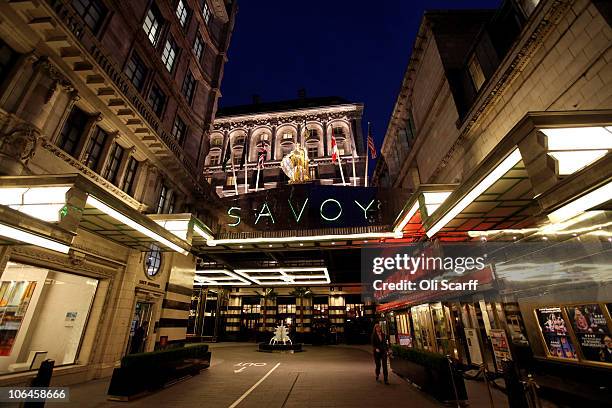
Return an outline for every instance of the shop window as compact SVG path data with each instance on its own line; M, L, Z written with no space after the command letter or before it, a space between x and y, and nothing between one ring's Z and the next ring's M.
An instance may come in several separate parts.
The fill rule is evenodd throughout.
M72 4L75 10L81 17L85 23L91 30L93 33L97 33L101 26L108 12L108 10L102 1L98 0L73 0Z
M183 82L181 91L187 102L191 104L196 86L196 81L189 69L186 74Z
M296 314L296 305L294 304L281 304L277 306L277 313L280 314Z
M346 311L346 318L349 319L354 319L365 316L364 315L364 304L359 303L361 304L347 304L345 305Z
M94 279L13 262L9 261L0 278L0 374L8 374L37 369L44 359L54 359L56 367L74 363L96 290L98 281Z
M173 71L174 64L178 51L178 46L172 36L168 36L163 51L161 59L168 71L171 72Z
M480 88L481 88L485 81L485 77L480 64L475 54L473 54L468 63L468 70L474 86L475 90L478 92Z
M189 10L185 4L184 0L179 0L177 6L176 11L176 15L178 19L181 26L181 27L186 28L188 22L189 14Z
M107 161L106 166L102 175L106 179L112 183L117 185L117 178L119 169L125 150L123 147L116 143L115 143L111 149L111 152Z
M257 314L261 313L261 305L257 304L243 304L242 314Z
M84 112L77 108L74 108L68 117L61 131L59 141L59 146L70 155L75 156L77 152L79 141L87 125L89 117Z
M148 38L153 46L156 47L158 42L163 22L163 18L160 11L154 3L146 14L145 20L143 24L143 28Z
M154 84L149 93L149 96L147 101L150 106L157 115L157 116L161 118L165 106L166 100L166 96L163 92L158 85Z
M159 247L155 244L151 244L150 249L145 254L145 260L144 265L145 269L145 273L147 277L152 278L158 275L161 269L162 259L162 253Z
M211 16L212 14L209 6L206 0L202 0L201 5L202 12L202 16L206 24L208 24L210 22Z
M107 134L101 128L98 127L97 126L92 136L89 140L83 159L83 163L92 170L96 169L100 161L102 151L106 142Z
M18 55L15 51L4 42L0 39L0 85L4 79L7 78L10 70L13 67Z
M138 161L134 157L130 157L127 165L125 175L124 175L121 187L122 191L127 192L125 193L131 194L133 189L138 167Z
M328 317L328 304L314 304L313 307L313 313L314 319L327 319Z
M133 52L130 58L127 63L124 71L126 75L137 89L141 92L146 76L147 70L146 66L142 60L135 51Z
M198 34L195 39L193 47L193 51L197 58L199 62L200 61L203 53L203 49L204 45L203 41L200 35Z
M173 124L173 127L171 133L172 135L180 145L183 141L187 132L187 127L184 121L177 115Z

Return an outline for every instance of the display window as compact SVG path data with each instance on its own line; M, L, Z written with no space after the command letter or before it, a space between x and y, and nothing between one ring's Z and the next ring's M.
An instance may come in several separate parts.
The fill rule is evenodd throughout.
M75 362L98 283L95 279L9 261L6 267L0 276L0 374L6 374L37 369L45 359L55 360L55 366L70 364Z
M539 308L535 310L536 315L547 351L549 357L567 360L578 360L573 341L569 334L568 328L560 307L547 307L545 308Z

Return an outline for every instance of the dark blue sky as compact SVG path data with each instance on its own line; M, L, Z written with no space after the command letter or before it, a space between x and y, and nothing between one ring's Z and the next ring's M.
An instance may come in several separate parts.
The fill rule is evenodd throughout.
M496 8L500 0L386 0L376 1L354 0L238 0L239 10L223 79L220 106L231 106L251 103L253 94L259 94L264 102L296 98L298 88L305 88L308 96L340 96L365 105L364 124L371 120L376 144L379 149L397 95L424 10L458 8Z

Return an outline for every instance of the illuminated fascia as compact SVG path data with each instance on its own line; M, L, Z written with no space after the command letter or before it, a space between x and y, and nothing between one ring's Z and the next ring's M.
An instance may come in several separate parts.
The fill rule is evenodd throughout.
M431 238L441 229L453 219L479 196L483 193L505 174L517 164L522 158L517 147L492 171L439 220L428 230L426 231L427 235Z
M419 208L419 204L418 200L415 200L415 202L408 212L407 212L402 220L394 229L394 233L402 233L403 230L410 220L416 213L416 212Z
M220 245L243 244L268 244L298 242L327 241L336 240L357 240L366 239L389 238L400 238L404 235L400 232L367 233L339 235L327 235L296 237L271 237L249 238L225 239L212 239L207 241L207 245L212 246Z
M194 223L193 229L195 233L196 233L207 240L207 242L211 240L214 240L214 236L211 234L202 229L199 225L195 224Z
M596 206L606 202L612 199L612 182L610 182L576 199L562 207L554 211L547 216L552 223L560 223L584 212Z
M236 269L235 272L252 281L260 285L288 285L311 284L327 284L331 282L328 271L326 267L296 267L294 268L273 268L251 269ZM290 275L294 272L316 272L311 274ZM254 273L260 274L267 273L269 275L250 276Z
M179 238L183 240L187 240L188 229L189 225L189 219L182 220L154 220L158 225L167 230Z
M427 213L428 217L436 211L439 207L448 197L453 191L444 191L442 192L423 192L423 195Z
M472 231L467 231L468 236L474 238L483 237L487 237L491 235L504 234L529 234L537 232L540 229L536 228L527 228L523 229L504 229L494 230Z
M70 246L58 242L50 239L46 238L6 225L0 223L0 235L14 240L34 245L48 249L66 254L70 251Z
M566 151L585 150L604 149L608 150L612 149L612 134L607 128L601 127L575 127L573 128L559 128L541 129L539 130L547 136L548 151Z
M186 256L189 252L156 233L145 227L114 209L104 203L92 195L88 195L86 203L94 207L115 219L160 243Z
M608 150L583 150L581 151L561 151L549 152L548 154L556 160L558 164L558 171L559 175L570 175L588 166L601 158L607 154Z
M66 194L70 187L68 186L60 186L48 187L42 186L40 187L14 187L0 188L0 204L5 205L17 211L19 211L41 220L49 222L60 222L60 210L66 205Z
M219 269L215 270L202 270L196 271L196 275L194 279L194 284L204 284L214 286L246 286L251 285L251 282L247 280L242 276L227 269ZM205 277L198 275L198 273L213 274L218 274L223 276L217 277Z

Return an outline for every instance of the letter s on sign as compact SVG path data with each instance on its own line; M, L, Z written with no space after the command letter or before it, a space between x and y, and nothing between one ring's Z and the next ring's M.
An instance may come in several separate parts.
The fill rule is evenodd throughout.
M237 221L233 223L228 223L227 225L231 227L235 227L239 225L241 221L241 216L240 218L239 211L242 209L239 207L230 207L227 212L228 216L233 218L237 219ZM237 215L232 213L234 211L238 211L238 213Z

